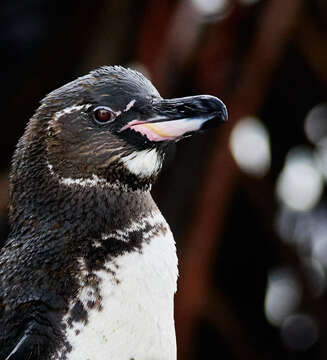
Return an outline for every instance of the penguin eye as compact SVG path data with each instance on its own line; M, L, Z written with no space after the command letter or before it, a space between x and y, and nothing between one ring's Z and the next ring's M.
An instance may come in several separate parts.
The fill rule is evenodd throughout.
M111 109L107 107L102 106L100 107L96 107L93 111L93 116L95 121L100 124L106 124L113 121L116 117L116 115Z

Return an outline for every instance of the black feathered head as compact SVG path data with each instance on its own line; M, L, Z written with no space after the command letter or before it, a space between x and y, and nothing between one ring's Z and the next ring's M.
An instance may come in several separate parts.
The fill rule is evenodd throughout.
M26 154L33 148L34 156L38 155L49 173L65 185L103 185L116 186L128 189L148 188L160 170L167 146L200 130L216 126L227 119L227 112L224 104L214 96L204 95L172 99L163 99L153 85L139 72L118 66L103 67L73 81L52 92L43 100L39 109L31 120L26 132L20 143L18 150Z

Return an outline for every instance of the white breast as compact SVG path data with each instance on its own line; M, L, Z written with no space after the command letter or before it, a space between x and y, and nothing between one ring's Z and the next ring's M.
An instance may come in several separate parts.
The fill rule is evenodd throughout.
M115 267L115 276L111 275L108 271L102 270L95 273L100 280L99 289L101 300L102 310L94 309L88 311L88 324L80 324L67 329L66 336L73 349L67 355L67 360L167 360L176 360L176 344L174 322L173 302L178 273L176 252L174 240L171 231L160 213L155 215L155 220L165 224L167 231L154 236L149 243L145 243L140 251L130 252L118 257L112 262L105 264L110 270ZM79 294L79 298L85 305L94 295L90 288L84 287ZM80 330L77 336L75 330Z

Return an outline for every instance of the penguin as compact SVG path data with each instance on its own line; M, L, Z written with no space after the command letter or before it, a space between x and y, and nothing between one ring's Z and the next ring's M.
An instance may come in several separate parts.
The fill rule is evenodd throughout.
M53 91L45 97L29 122L13 156L10 178L10 200L9 217L12 231L0 253L0 360L176 360L176 341L174 323L174 298L178 274L177 259L174 238L168 225L151 196L150 191L161 169L168 148L181 139L206 129L213 128L227 120L227 111L223 102L214 96L204 95L170 99L162 98L152 83L139 72L119 66L104 66Z

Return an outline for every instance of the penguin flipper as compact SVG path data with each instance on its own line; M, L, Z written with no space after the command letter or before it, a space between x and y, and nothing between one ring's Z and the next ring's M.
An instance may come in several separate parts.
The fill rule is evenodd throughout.
M25 360L30 359L28 353L30 349L30 356L34 355L33 354L33 344L31 344L30 338L28 335L24 335L19 341L11 352L6 358L5 360Z
M28 327L20 338L15 342L17 343L12 343L12 348L9 354L4 360L39 360L48 359L49 350L53 347L48 336L49 330L47 327L35 323L35 321L32 321L32 325Z

